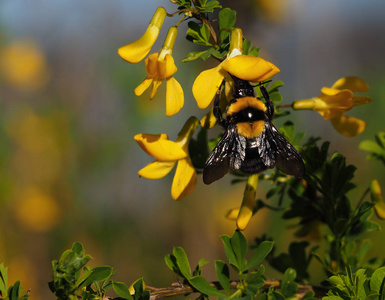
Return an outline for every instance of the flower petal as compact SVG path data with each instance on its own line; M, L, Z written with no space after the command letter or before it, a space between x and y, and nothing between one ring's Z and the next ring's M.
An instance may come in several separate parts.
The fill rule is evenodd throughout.
M172 185L171 192L172 198L177 201L185 197L191 193L194 189L196 184L197 179L197 175L191 161L189 157L185 159L179 160L174 178Z
M204 109L210 104L214 97L217 91L221 85L224 78L226 74L226 72L222 67L220 63L217 67L201 72L195 80L192 88L193 94L197 102L199 108Z
M184 103L184 95L182 87L176 79L172 77L169 77L166 81L167 86L166 91L166 116L171 116L179 112L179 110L183 107Z
M348 137L353 137L358 135L362 133L366 128L366 122L363 121L359 119L343 114L343 115L331 119L331 122L334 128L341 134Z
M352 97L353 95L352 91L351 91L347 89L342 90L333 88L323 87L321 90L322 93L328 96L337 96L342 99L347 99Z
M236 223L239 230L245 230L253 214L253 210L255 205L255 200L256 190L258 182L258 174L254 174L254 175L249 176L245 189L243 201L238 215Z
M160 86L164 79L160 79L157 77L153 79L153 84L150 95L150 99L152 100L154 98L159 86Z
M226 75L225 88L225 96L228 102L229 102L234 98L233 94L234 88L234 82L230 75L228 74Z
M230 220L234 220L234 222L237 218L239 214L240 209L238 208L232 208L234 209L230 209L226 214L225 217Z
M150 54L145 60L145 68L149 78L153 78L157 75L158 71L158 61L159 53L152 53L154 54Z
M374 207L377 217L383 220L385 219L385 203L382 194L381 187L378 181L379 180L372 180L370 187L371 200L375 203Z
M337 89L347 89L352 91L353 92L366 92L369 90L369 86L361 79L357 77L351 76L349 77L345 77L338 80L333 84L332 88Z
M153 79L147 77L142 83L135 88L134 92L136 96L138 96L142 95L145 90L150 86L153 81Z
M159 34L159 28L150 24L147 29L143 36L134 42L124 46L118 49L118 54L125 60L131 63L136 63L144 59L147 55L151 49L157 38Z
M175 141L184 151L188 152L188 146L191 139L196 129L199 125L199 120L195 117L191 116L185 123L183 127L180 132L179 132L176 140Z
M256 57L244 55L239 55L234 57L223 62L223 68L231 74L241 79L253 82L260 82L265 80L275 75L281 71L273 64L259 57Z
M137 134L134 138L142 149L149 155L155 158L160 161L175 161L187 157L188 154L176 143L167 139L165 139L166 135Z
M212 128L216 125L217 121L217 120L213 113L213 109L212 107L208 113L206 113L206 114L200 121L201 126L205 128L206 129L210 129Z
M149 164L138 172L139 176L149 179L158 179L162 178L168 174L172 169L176 163L176 161L165 162L155 161Z
M176 73L177 72L177 68L174 62L174 61L173 57L169 54L168 53L165 57L165 58L163 61L159 60L158 63L158 73L159 77L164 79L170 77Z

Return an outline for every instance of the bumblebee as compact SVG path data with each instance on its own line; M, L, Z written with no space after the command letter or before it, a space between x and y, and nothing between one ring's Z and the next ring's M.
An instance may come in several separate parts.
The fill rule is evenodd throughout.
M226 113L226 117L222 117L222 112L219 106L220 95L215 98L213 112L218 122L225 130L224 134L216 146L210 154L206 162L203 173L203 180L205 184L209 184L221 178L230 171L239 171L245 174L256 174L274 167L287 174L300 178L304 176L305 170L304 164L300 155L294 147L281 135L272 122L274 114L274 106L265 87L261 84L259 87L264 98L265 102L255 96L254 87L248 82L231 75L234 81L234 87L233 98L228 105Z

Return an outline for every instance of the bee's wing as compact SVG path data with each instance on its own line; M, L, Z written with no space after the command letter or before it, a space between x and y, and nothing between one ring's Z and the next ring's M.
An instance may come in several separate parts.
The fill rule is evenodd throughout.
M304 177L305 171L305 167L301 157L297 151L279 132L271 122L265 122L265 131L261 135L259 139L259 150L260 156L264 164L268 167L272 167L275 165L278 169L287 174L292 175L298 178Z
M203 173L203 180L205 184L210 184L215 181L221 178L229 172L229 170L236 170L240 168L241 164L245 157L246 139L238 134L235 125L229 125L223 136L216 146L210 154L206 162L205 167Z

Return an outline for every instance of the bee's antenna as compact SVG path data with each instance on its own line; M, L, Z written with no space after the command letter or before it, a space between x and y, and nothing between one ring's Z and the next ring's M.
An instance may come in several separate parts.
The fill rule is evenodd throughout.
M255 85L253 86L255 87L262 86L270 82L272 82L271 78L270 80L263 81L258 83Z

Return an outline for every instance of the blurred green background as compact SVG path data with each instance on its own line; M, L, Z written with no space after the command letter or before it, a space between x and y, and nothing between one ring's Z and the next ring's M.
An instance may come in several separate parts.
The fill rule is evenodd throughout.
M156 7L162 5L171 13L177 9L169 1L99 0L66 1L50 0L1 0L0 5L0 258L9 268L11 282L20 279L24 288L31 289L32 299L54 299L46 285L51 278L51 260L55 259L75 241L80 241L93 257L91 266L109 265L120 271L114 279L130 283L142 276L149 285L168 286L176 279L163 263L163 258L175 246L183 246L194 265L200 257L210 260L224 258L219 234L232 234L236 224L223 218L227 210L240 205L244 186L229 186L230 176L211 186L204 186L199 175L196 190L180 202L173 202L170 192L173 171L164 179L153 181L138 177L137 171L153 160L134 143L133 136L138 133L167 133L173 141L189 115L202 116L192 96L191 85L199 72L214 65L215 61L181 64L181 60L188 52L201 49L187 42L181 33L175 46L174 55L178 68L175 78L184 86L186 104L179 114L170 118L165 117L164 86L160 88L155 99L150 102L148 92L139 98L134 96L133 89L146 77L143 62L134 65L124 62L117 54L117 48L138 39L145 30ZM319 95L322 86L330 86L338 79L345 76L359 76L369 84L372 103L352 110L348 114L365 120L369 124L363 135L349 139L340 135L315 112L293 112L298 131L307 131L307 136L316 135L332 141L331 150L347 155L347 161L357 165L356 182L361 185L351 196L357 200L373 178L378 178L385 188L384 167L373 161L365 160L366 154L358 149L359 142L373 137L378 131L384 129L385 97L385 3L381 0L363 1L359 0L321 1L289 0L250 0L234 1L228 0L221 3L238 11L236 26L242 28L245 36L261 49L260 55L278 66L282 72L275 77L286 84L281 90L285 104ZM266 232L277 240L279 251L285 250L291 234L283 234L289 224L276 222L279 215L261 211L252 220L245 233L250 239ZM153 52L160 48L169 26L179 20L167 18ZM378 242L372 254L382 255L383 242ZM257 196L263 198L268 187L261 185ZM373 234L376 240L383 240L380 232ZM215 271L207 266L208 277Z

